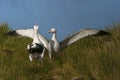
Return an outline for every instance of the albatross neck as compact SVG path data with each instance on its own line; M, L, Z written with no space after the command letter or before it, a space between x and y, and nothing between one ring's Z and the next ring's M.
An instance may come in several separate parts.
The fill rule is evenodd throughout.
M54 41L57 40L56 37L56 32L54 32L51 39L52 40Z
M33 43L40 43L38 36L38 29L34 29L34 38Z

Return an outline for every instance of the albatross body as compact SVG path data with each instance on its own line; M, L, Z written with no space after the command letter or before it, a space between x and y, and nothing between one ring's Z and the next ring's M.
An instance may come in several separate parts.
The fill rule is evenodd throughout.
M56 29L52 29L47 33L52 33L53 32L52 38L51 39L48 44L48 48L50 60L51 58L51 53L59 53L61 50L60 45L56 37Z
M55 28L51 28L49 31L49 33L52 33L52 37L50 41L49 41L43 36L41 34L37 33L35 34L38 34L36 37L38 41L40 41L47 50L48 50L49 54L49 58L51 59L52 58L52 54L54 53L58 53L68 46L81 39L88 36L98 36L109 35L111 34L105 31L93 29L85 28L87 29L82 29L79 31L69 36L63 40L59 42L57 39L57 30ZM33 30L29 29L24 30L26 29L18 30L20 29L14 31L10 31L13 33L11 35L15 36L18 35L29 37L33 39L35 38L33 35L33 33L35 33L33 29L31 29ZM44 53L42 53L42 58L44 55ZM21 35L21 32L24 32L24 34L22 33ZM33 41L34 43L34 40Z
M14 36L21 36L28 37L33 39L33 42L32 43L27 45L27 48L29 52L29 60L32 61L34 61L32 60L36 58L39 59L41 62L44 55L45 48L43 44L45 42L42 43L40 39L43 37L39 38L38 36L40 36L38 33L39 26L38 25L34 25L33 29L20 29L8 32L7 35ZM43 38L42 40L44 40Z
M33 34L34 38L33 36L33 40L32 44L28 45L27 48L29 52L29 58L31 62L33 59L34 58L38 58L41 62L42 60L40 59L42 59L44 54L44 50L45 50L43 45L39 39L38 36L38 32L39 26L38 25L34 25Z
M57 33L56 35L57 31L55 28L51 28L49 32L48 30L48 33L52 33L52 36L51 41L49 41L48 45L49 43L48 47L49 49L48 48L49 52L49 56L51 60L52 53L58 53L64 49L64 48L77 41L85 37L90 36L97 36L101 35L99 36L106 35L110 35L110 33L100 30L85 28L87 29L82 29L78 32L77 32L66 38L60 42L58 42L57 37Z

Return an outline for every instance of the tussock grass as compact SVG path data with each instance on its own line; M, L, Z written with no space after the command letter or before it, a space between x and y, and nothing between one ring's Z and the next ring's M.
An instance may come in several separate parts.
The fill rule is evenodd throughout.
M31 43L31 39L23 38L15 38L6 36L5 33L9 31L9 25L5 24L0 24L0 71L0 80L71 80L74 78L78 78L81 80L119 80L120 78L120 44L120 25L118 24L116 24L110 27L107 27L106 30L111 33L111 36L95 37L88 37L80 40L74 44L73 44L67 48L59 55L55 56L51 63L50 60L49 62L47 52L46 52L43 65L42 63L41 65L40 62L36 60L32 62L29 62L28 56L28 52L26 48L27 44Z

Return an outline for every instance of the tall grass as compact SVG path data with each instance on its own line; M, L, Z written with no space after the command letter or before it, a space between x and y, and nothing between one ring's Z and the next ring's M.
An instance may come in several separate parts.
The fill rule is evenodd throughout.
M87 37L83 39L80 40L74 44L73 44L67 48L62 52L58 55L53 58L52 62L48 60L48 56L47 52L46 52L43 64L40 64L40 62L36 60L32 62L29 61L28 56L28 52L26 48L27 44L31 43L31 39L25 38L17 38L9 37L5 35L4 34L10 30L9 27L9 25L5 24L1 24L0 27L0 33L1 31L0 38L0 80L71 80L74 78L78 78L81 80L120 80L120 44L120 25L118 24L106 28L107 31L111 33L111 36L95 37Z

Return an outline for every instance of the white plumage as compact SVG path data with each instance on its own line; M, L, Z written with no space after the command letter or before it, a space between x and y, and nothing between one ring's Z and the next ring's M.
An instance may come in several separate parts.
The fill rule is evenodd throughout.
M42 60L42 59L44 55L45 47L43 46L45 46L43 41L42 43L42 40L46 41L43 39L41 38L43 37L39 38L40 35L38 33L39 26L38 25L34 25L33 29L20 29L8 32L7 35L14 36L22 36L32 38L33 40L32 44L27 45L27 48L29 52L29 60L32 61L33 61L34 58L38 58L41 62Z
M101 35L99 36L105 35L109 35L111 34L105 31L93 29L85 28L87 29L82 29L79 31L69 36L63 40L59 42L58 41L56 37L57 36L56 32L57 34L57 30L54 28L50 28L52 29L48 32L51 33L52 33L52 37L50 41L48 41L45 37L38 33L37 32L38 36L36 38L40 39L39 40L49 52L49 56L50 60L52 57L52 53L58 53L66 47L75 42L85 37L90 36L96 36ZM34 39L35 38L33 34L34 32L34 30L32 29L17 29L19 30L15 30L8 33L12 33L8 35L17 36L24 36Z

